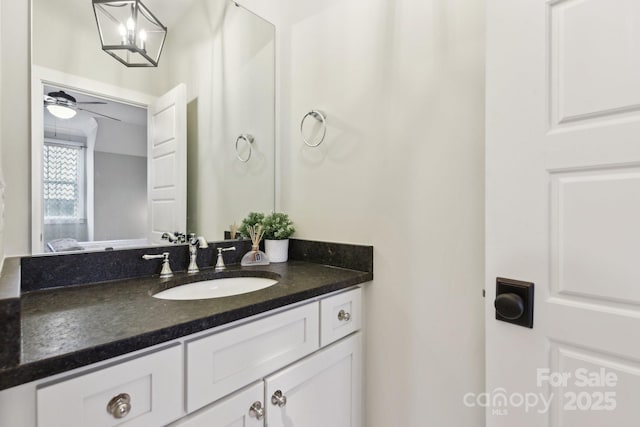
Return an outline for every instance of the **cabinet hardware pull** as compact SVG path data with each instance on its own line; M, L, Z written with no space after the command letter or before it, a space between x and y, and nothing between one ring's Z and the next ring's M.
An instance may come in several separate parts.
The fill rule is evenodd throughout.
M261 420L264 416L264 409L261 402L259 401L255 401L251 406L249 410L249 414L254 417L258 420Z
M285 406L287 402L287 398L283 394L281 390L276 390L278 391L275 391L271 398L271 403L280 407L284 407Z
M348 321L352 318L351 317L350 313L345 311L346 310L340 310L338 313L338 320L341 321Z
M131 409L131 400L130 395L126 393L122 393L112 398L109 402L107 406L107 410L114 418L119 419L123 418L128 415Z

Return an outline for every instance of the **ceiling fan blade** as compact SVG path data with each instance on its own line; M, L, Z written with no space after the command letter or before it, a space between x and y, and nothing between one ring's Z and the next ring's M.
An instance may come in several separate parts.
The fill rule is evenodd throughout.
M93 102L76 102L76 104L109 104L106 102L95 101Z
M113 120L120 121L121 121L120 119L113 117L100 113L90 110L78 107L77 109L80 110L88 112L92 114L96 114Z

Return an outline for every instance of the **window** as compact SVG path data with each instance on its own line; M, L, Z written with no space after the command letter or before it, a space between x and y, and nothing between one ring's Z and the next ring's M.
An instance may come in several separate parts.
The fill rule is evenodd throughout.
M43 161L44 168L43 175L44 217L45 223L81 223L86 222L85 191L85 147L78 143L64 141L50 140L46 139L44 144Z

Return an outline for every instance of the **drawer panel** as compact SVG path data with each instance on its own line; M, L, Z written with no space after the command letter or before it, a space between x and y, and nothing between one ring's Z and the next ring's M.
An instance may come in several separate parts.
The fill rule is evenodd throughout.
M179 345L95 371L41 387L37 391L37 413L38 427L79 427L83 426L102 427L122 425L128 427L158 425L163 425L183 415L183 354ZM112 398L122 394L129 395L130 410L124 417L117 419L107 411L107 407Z
M187 343L187 411L191 412L259 379L283 366L303 357L316 350L319 344L319 316L317 303L312 303L271 316L216 334Z
M362 315L361 304L362 292L360 288L335 295L327 298L320 301L321 332L321 346L325 346L335 341L360 329L362 324Z

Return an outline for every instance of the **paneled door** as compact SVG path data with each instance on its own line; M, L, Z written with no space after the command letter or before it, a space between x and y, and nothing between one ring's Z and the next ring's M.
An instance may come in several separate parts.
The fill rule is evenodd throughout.
M486 224L487 228L486 279L486 395L465 395L465 405L486 407L487 426L547 427L636 426L640 417L640 263L640 0L487 0L487 91ZM496 320L494 305L497 276L535 283L534 323L531 329Z
M154 243L160 243L163 232L172 232L177 231L186 233L186 123L186 88L185 84L180 84L159 98L148 110L148 190L147 194L148 226L148 239Z
M360 333L356 333L302 360L266 378L265 385L266 425L270 427L361 427L362 396L361 387L361 354Z

